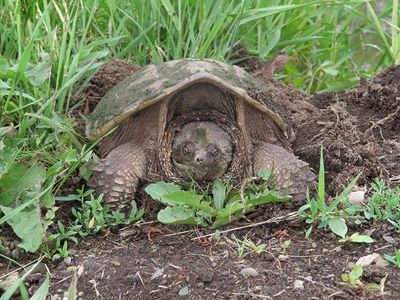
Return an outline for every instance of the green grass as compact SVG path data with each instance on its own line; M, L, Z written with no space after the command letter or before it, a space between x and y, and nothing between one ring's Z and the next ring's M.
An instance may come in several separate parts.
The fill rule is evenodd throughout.
M361 76L368 76L400 60L399 43L398 0L388 1L384 9L379 10L367 1L286 0L214 1L181 0L115 1L108 0L66 1L59 0L23 1L0 0L0 135L0 226L7 222L23 240L21 247L31 252L37 249L46 230L55 216L55 197L68 177L84 163L93 157L92 144L75 132L73 122L68 116L73 95L79 93L99 66L113 57L144 65L183 57L214 58L230 62L234 61L233 47L243 43L251 54L266 60L279 51L286 51L292 58L279 77L286 82L309 92L332 91L348 87L356 83ZM23 220L30 217L33 230L27 229ZM368 66L361 58L368 58ZM33 244L32 235L38 240Z

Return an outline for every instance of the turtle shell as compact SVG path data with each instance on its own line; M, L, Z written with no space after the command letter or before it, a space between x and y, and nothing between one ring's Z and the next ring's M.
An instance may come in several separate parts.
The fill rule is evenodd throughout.
M99 102L89 118L86 128L86 135L91 138L99 138L118 125L131 115L160 101L176 93L182 89L194 83L201 82L208 82L225 89L239 97L259 110L269 115L283 132L286 135L287 127L281 117L259 101L250 97L248 91L256 89L260 90L264 90L263 86L254 78L249 74L240 68L218 61L212 60L185 59L181 60L175 60L156 65L149 65L139 70L112 88Z

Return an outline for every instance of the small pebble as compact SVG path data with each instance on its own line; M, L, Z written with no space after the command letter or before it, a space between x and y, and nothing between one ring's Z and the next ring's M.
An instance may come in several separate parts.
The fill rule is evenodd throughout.
M14 242L10 242L8 247L11 251L15 249L17 249L17 244Z
M116 260L112 260L111 262L114 266L118 267L122 265L121 264L120 262Z
M285 261L290 257L287 255L279 255L278 258L280 261Z
M72 260L70 256L67 257L63 259L65 260L63 260L65 264L65 265L69 266L71 264Z
M253 268L243 268L240 273L242 275L246 278L253 277L257 277L259 275L257 271Z
M303 290L304 288L304 281L300 280L295 280L293 286L294 289L298 289Z
M188 286L184 286L186 287L181 288L178 293L178 295L183 296L187 296L189 294L189 290Z
M141 281L139 276L136 272L136 274L130 275L127 276L127 278L129 281L130 282L134 284L140 283Z
M365 197L365 191L356 191L349 193L349 202L354 205L358 205L364 203Z
M19 249L15 248L17 249L12 250L11 252L11 256L14 258L18 259L20 255L20 253Z

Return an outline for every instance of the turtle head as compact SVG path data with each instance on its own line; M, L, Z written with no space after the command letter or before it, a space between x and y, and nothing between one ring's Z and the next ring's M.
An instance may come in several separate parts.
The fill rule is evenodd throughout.
M231 136L221 128L213 122L209 121L195 121L185 124L176 134L173 141L171 158L176 170L180 176L188 179L192 178L197 181L211 181L225 174L232 159L232 145Z

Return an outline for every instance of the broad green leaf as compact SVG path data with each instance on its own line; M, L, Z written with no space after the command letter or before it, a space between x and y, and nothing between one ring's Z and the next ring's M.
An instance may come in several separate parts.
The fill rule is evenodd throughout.
M155 183L153 183L148 185L145 189L146 193L150 195L153 199L158 200L160 201L163 196L170 193L181 190L181 187L173 183L159 182Z
M360 278L361 277L363 273L363 269L361 265L355 265L351 271L350 270L349 277L350 281L353 282Z
M337 75L339 72L335 67L333 62L329 61L326 61L321 64L321 68L325 73L330 75L333 76L337 76Z
M29 252L33 252L37 250L41 244L44 233L44 231L41 219L40 209L37 202L37 205L32 205L19 212L16 216L6 221L12 227L14 232L22 241L18 246ZM4 214L10 213L14 209L4 206L0 206L0 208Z
M223 181L220 179L215 180L212 190L214 208L218 211L222 210L224 206L224 204L226 197L226 188Z
M282 29L278 28L269 33L268 36L268 42L261 45L262 46L260 50L260 57L264 58L275 48L277 43L279 42L281 35L281 30Z
M41 185L44 181L46 177L46 170L42 167L38 165L34 165L29 168L25 165L21 164L13 164L6 176L2 176L0 179L0 205L14 207L21 203L21 192L29 190L34 190L39 191Z
M157 216L157 218L161 223L168 224L185 224L195 225L199 224L195 216L195 212L194 209L190 209L183 206L178 206L176 207L167 207L164 209L160 210Z
M360 243L373 243L374 241L370 236L364 235L360 235L357 233L353 233L349 238L349 239L351 242Z
M15 161L20 151L21 150L17 148L23 141L23 139L4 139L4 141L2 141L2 149L0 149L0 182L3 175L9 172Z
M325 82L326 88L319 91L317 92L320 93L335 92L350 88L358 84L359 80L360 79L354 78L345 78L343 79L335 78L335 80Z
M310 203L310 207L312 216L317 216L318 212L318 205L316 200L315 199L311 199Z
M333 231L332 232L341 237L344 238L347 232L347 226L344 219L342 218L330 218L328 221L329 228Z
M33 86L39 86L43 83L50 77L51 67L51 62L50 55L47 53L43 53L42 52L41 57L42 62L27 71L25 71L25 76L29 79Z
M215 229L220 228L220 227L230 223L235 220L236 220L239 213L239 212L243 211L245 207L242 202L232 202L234 203L229 203L224 209L219 212L213 224L212 223L212 228Z
M54 165L47 169L47 177L50 177L55 175L59 173L62 168L63 165L61 161L59 161L54 164Z
M258 205L262 205L268 203L284 202L288 201L291 197L286 195L286 196L280 194L274 191L270 191L264 195L261 196L256 198L250 199L246 202L246 206L251 207Z
M245 208L244 204L243 203L239 201L240 202L236 202L230 203L223 209L217 214L216 219L218 220L227 218L231 216L237 212Z
M306 203L308 204L305 204L298 209L297 213L299 216L303 216L302 215L306 210L310 209L310 203Z
M29 300L44 300L46 299L48 295L49 285L49 279L48 275L46 275L46 279Z
M5 82L0 79L0 89L10 89L11 87Z
M220 219L216 219L213 223L211 227L213 229L217 229L232 222L233 221L237 219L232 217L234 216L230 216L230 217Z
M199 195L193 192L187 191L177 191L170 193L163 196L160 201L165 204L174 206L175 205L185 205L189 207L204 211L205 212L212 215L216 215L216 210L210 206L210 203L205 201L200 201L203 199L203 195Z
M384 259L396 265L397 265L396 261L395 256L393 256L385 254L384 257Z

